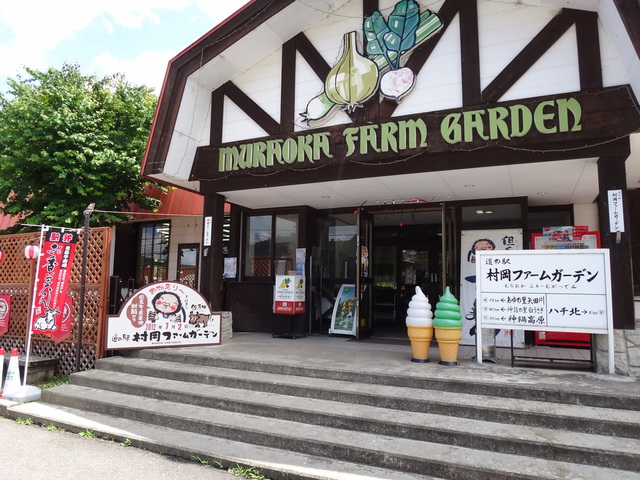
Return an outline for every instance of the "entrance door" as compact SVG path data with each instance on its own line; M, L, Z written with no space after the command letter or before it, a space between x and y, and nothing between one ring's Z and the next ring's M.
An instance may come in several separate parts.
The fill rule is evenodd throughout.
M416 287L420 288L431 302L437 301L443 289L443 224L442 205L404 205L375 210L375 222L373 232L374 255L371 262L373 266L373 303L374 335L379 337L406 338L406 314L409 302L416 292Z
M179 244L178 249L178 258L176 280L186 284L195 289L198 289L198 271L199 249L199 244Z
M356 339L366 338L372 336L373 324L372 295L373 287L372 259L373 216L358 208L357 215L357 243L356 292L359 292L356 308Z
M442 207L442 271L441 278L442 278L440 295L444 293L444 289L449 286L452 293L459 299L459 239L456 212L456 207L443 202ZM437 297L432 301L437 302Z

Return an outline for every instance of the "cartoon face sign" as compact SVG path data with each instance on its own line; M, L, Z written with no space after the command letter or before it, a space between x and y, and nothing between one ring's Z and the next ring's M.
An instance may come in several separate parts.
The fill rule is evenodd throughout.
M167 315L173 314L181 308L181 304L180 300L178 296L170 292L166 292L156 296L154 300L154 306L155 310L164 314Z
M496 250L496 245L492 240L484 238L486 239L480 239L475 241L467 256L467 260L472 263L475 263L475 252L478 251Z

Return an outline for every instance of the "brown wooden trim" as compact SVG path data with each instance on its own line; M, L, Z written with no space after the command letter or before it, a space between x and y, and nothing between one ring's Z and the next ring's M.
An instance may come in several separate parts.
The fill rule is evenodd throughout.
M282 49L281 76L281 83L280 130L281 133L294 131L295 123L295 103L296 81L296 68L291 68L291 65L296 65L296 40L295 38L284 43Z
M224 262L223 257L220 253L223 248L223 238L224 208L225 200L223 196L216 194L208 194L204 196L204 202L203 217L212 216L211 246L205 246L203 241L202 248L200 290L204 297L208 300L213 311L221 311L223 302L222 291Z
M304 34L305 33L299 33L294 39L296 43L296 48L297 50L309 65L316 75L321 79L325 79L328 75L331 69L331 67Z
M481 104L480 64L480 60L478 34L478 13L476 0L466 0L461 2L459 14L460 18L461 75L463 106L476 105Z
M269 175L231 176L214 180L201 179L201 183L206 185L207 191L228 191L321 182L387 176L393 175L441 171L529 163L596 157L604 155L629 155L629 142L628 137L592 146L584 146L584 142L572 143L565 143L556 147L552 145L544 145L532 146L528 149L517 150L501 147L489 147L485 149L466 152L446 152L434 154L424 153L410 157L400 156L395 159L402 164L401 168L395 163L377 164L347 163L333 164L314 170L288 170Z
M635 319L633 289L633 277L631 269L632 258L631 249L630 223L626 182L626 173L625 162L628 155L606 155L598 159L599 200L598 198L601 247L609 249L612 270L611 281L614 329L635 329ZM609 215L608 190L622 190L622 206L624 218L624 232L619 234L609 232Z
M363 151L357 148L348 155L344 128L363 128L370 132L379 132L381 127L367 123L336 125L310 130L294 135L282 134L201 147L197 149L190 180L224 180L239 185L243 183L236 178L258 177L270 182L272 177L291 177L291 183L299 182L298 177L294 172L303 172L302 178L328 170L361 172L355 165L365 165L367 172L382 170L384 166L394 166L389 174L397 174L396 163L404 158L403 170L411 159L423 158L425 171L431 170L430 166L433 159L441 155L455 155L450 158L457 162L474 152L490 152L500 148L513 152L514 158L521 155L534 162L552 154L554 158L576 158L593 155L587 152L593 147L606 146L613 140L627 136L640 128L640 116L629 86L620 86L586 92L578 92L502 102L492 107L508 110L515 105L534 111L540 105L552 105L562 99L572 98L581 105L580 129L547 134L533 128L524 136L498 136L493 139L475 135L465 141L462 137L454 143L448 143L440 132L446 118L464 118L462 112L469 111L482 116L485 135L489 131L488 120L488 111L479 106L395 117L394 122L421 122L427 134L425 145L400 150L391 148L374 150L372 145ZM315 160L293 161L287 164L273 157L273 164L258 168L236 169L224 172L218 171L220 148L242 147L252 151L252 143L308 137L318 133L326 138L330 151ZM445 166L440 169L458 168Z
M295 0L272 0L268 2L256 1L249 3L226 21L213 29L194 43L169 63L165 80L158 104L148 147L143 161L142 172L143 176L162 173L188 76L276 14L291 4Z
M148 175L156 173L162 173L172 134L185 88L186 82L186 77L178 77L177 72L169 70L165 81L165 85L161 93L154 118L148 147L143 160L142 171L142 175Z
M590 89L603 87L601 56L598 27L598 15L594 12L576 12L576 34L578 53L580 81L581 89L585 90Z
M549 49L575 22L575 11L564 9L554 17L491 83L486 87L482 93L482 99L483 103L489 103L498 101Z
M640 59L640 3L636 0L614 0L615 5L633 45L637 55Z
M405 65L411 69L417 75L435 49L442 37L444 33L449 27L459 10L459 0L446 0L445 2L437 13L442 22L442 28L432 38L416 48L407 61ZM390 118L399 104L393 100L385 99L379 104L379 118Z
M210 137L210 142L222 142L223 134L223 127L224 117L223 113L224 109L224 94L222 89L217 89L212 92L211 96L212 100L211 105L211 114Z
M277 122L269 115L254 101L234 84L230 80L222 87L224 94L242 110L266 132L270 135L275 135L280 133L280 124Z

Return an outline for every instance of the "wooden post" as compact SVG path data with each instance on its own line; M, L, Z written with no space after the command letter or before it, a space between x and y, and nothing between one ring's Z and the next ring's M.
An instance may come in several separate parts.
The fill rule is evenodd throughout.
M635 321L633 287L631 265L632 261L631 248L625 162L627 156L614 156L610 157L601 157L598 161L599 196L598 200L601 246L610 250L610 255L612 275L612 287L613 321L615 329L635 329ZM618 233L610 233L609 201L607 193L611 190L619 190L622 194L622 211L624 218L624 232Z
M225 197L214 193L205 193L204 198L204 210L202 254L201 261L202 268L201 275L200 291L209 302L213 311L221 311L223 303L223 294L222 296L224 262L223 257L223 226Z

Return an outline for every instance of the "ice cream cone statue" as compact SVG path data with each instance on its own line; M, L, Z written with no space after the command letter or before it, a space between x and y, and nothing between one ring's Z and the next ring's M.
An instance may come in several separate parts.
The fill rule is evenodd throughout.
M448 286L447 286L444 293L440 298L436 305L435 314L433 322L440 352L441 359L439 363L442 365L457 365L458 346L461 339L462 317L459 304L456 298L452 295Z
M416 286L416 291L410 302L407 310L406 323L412 349L412 362L421 363L429 362L428 356L430 343L433 335L433 314L428 299L418 286Z

